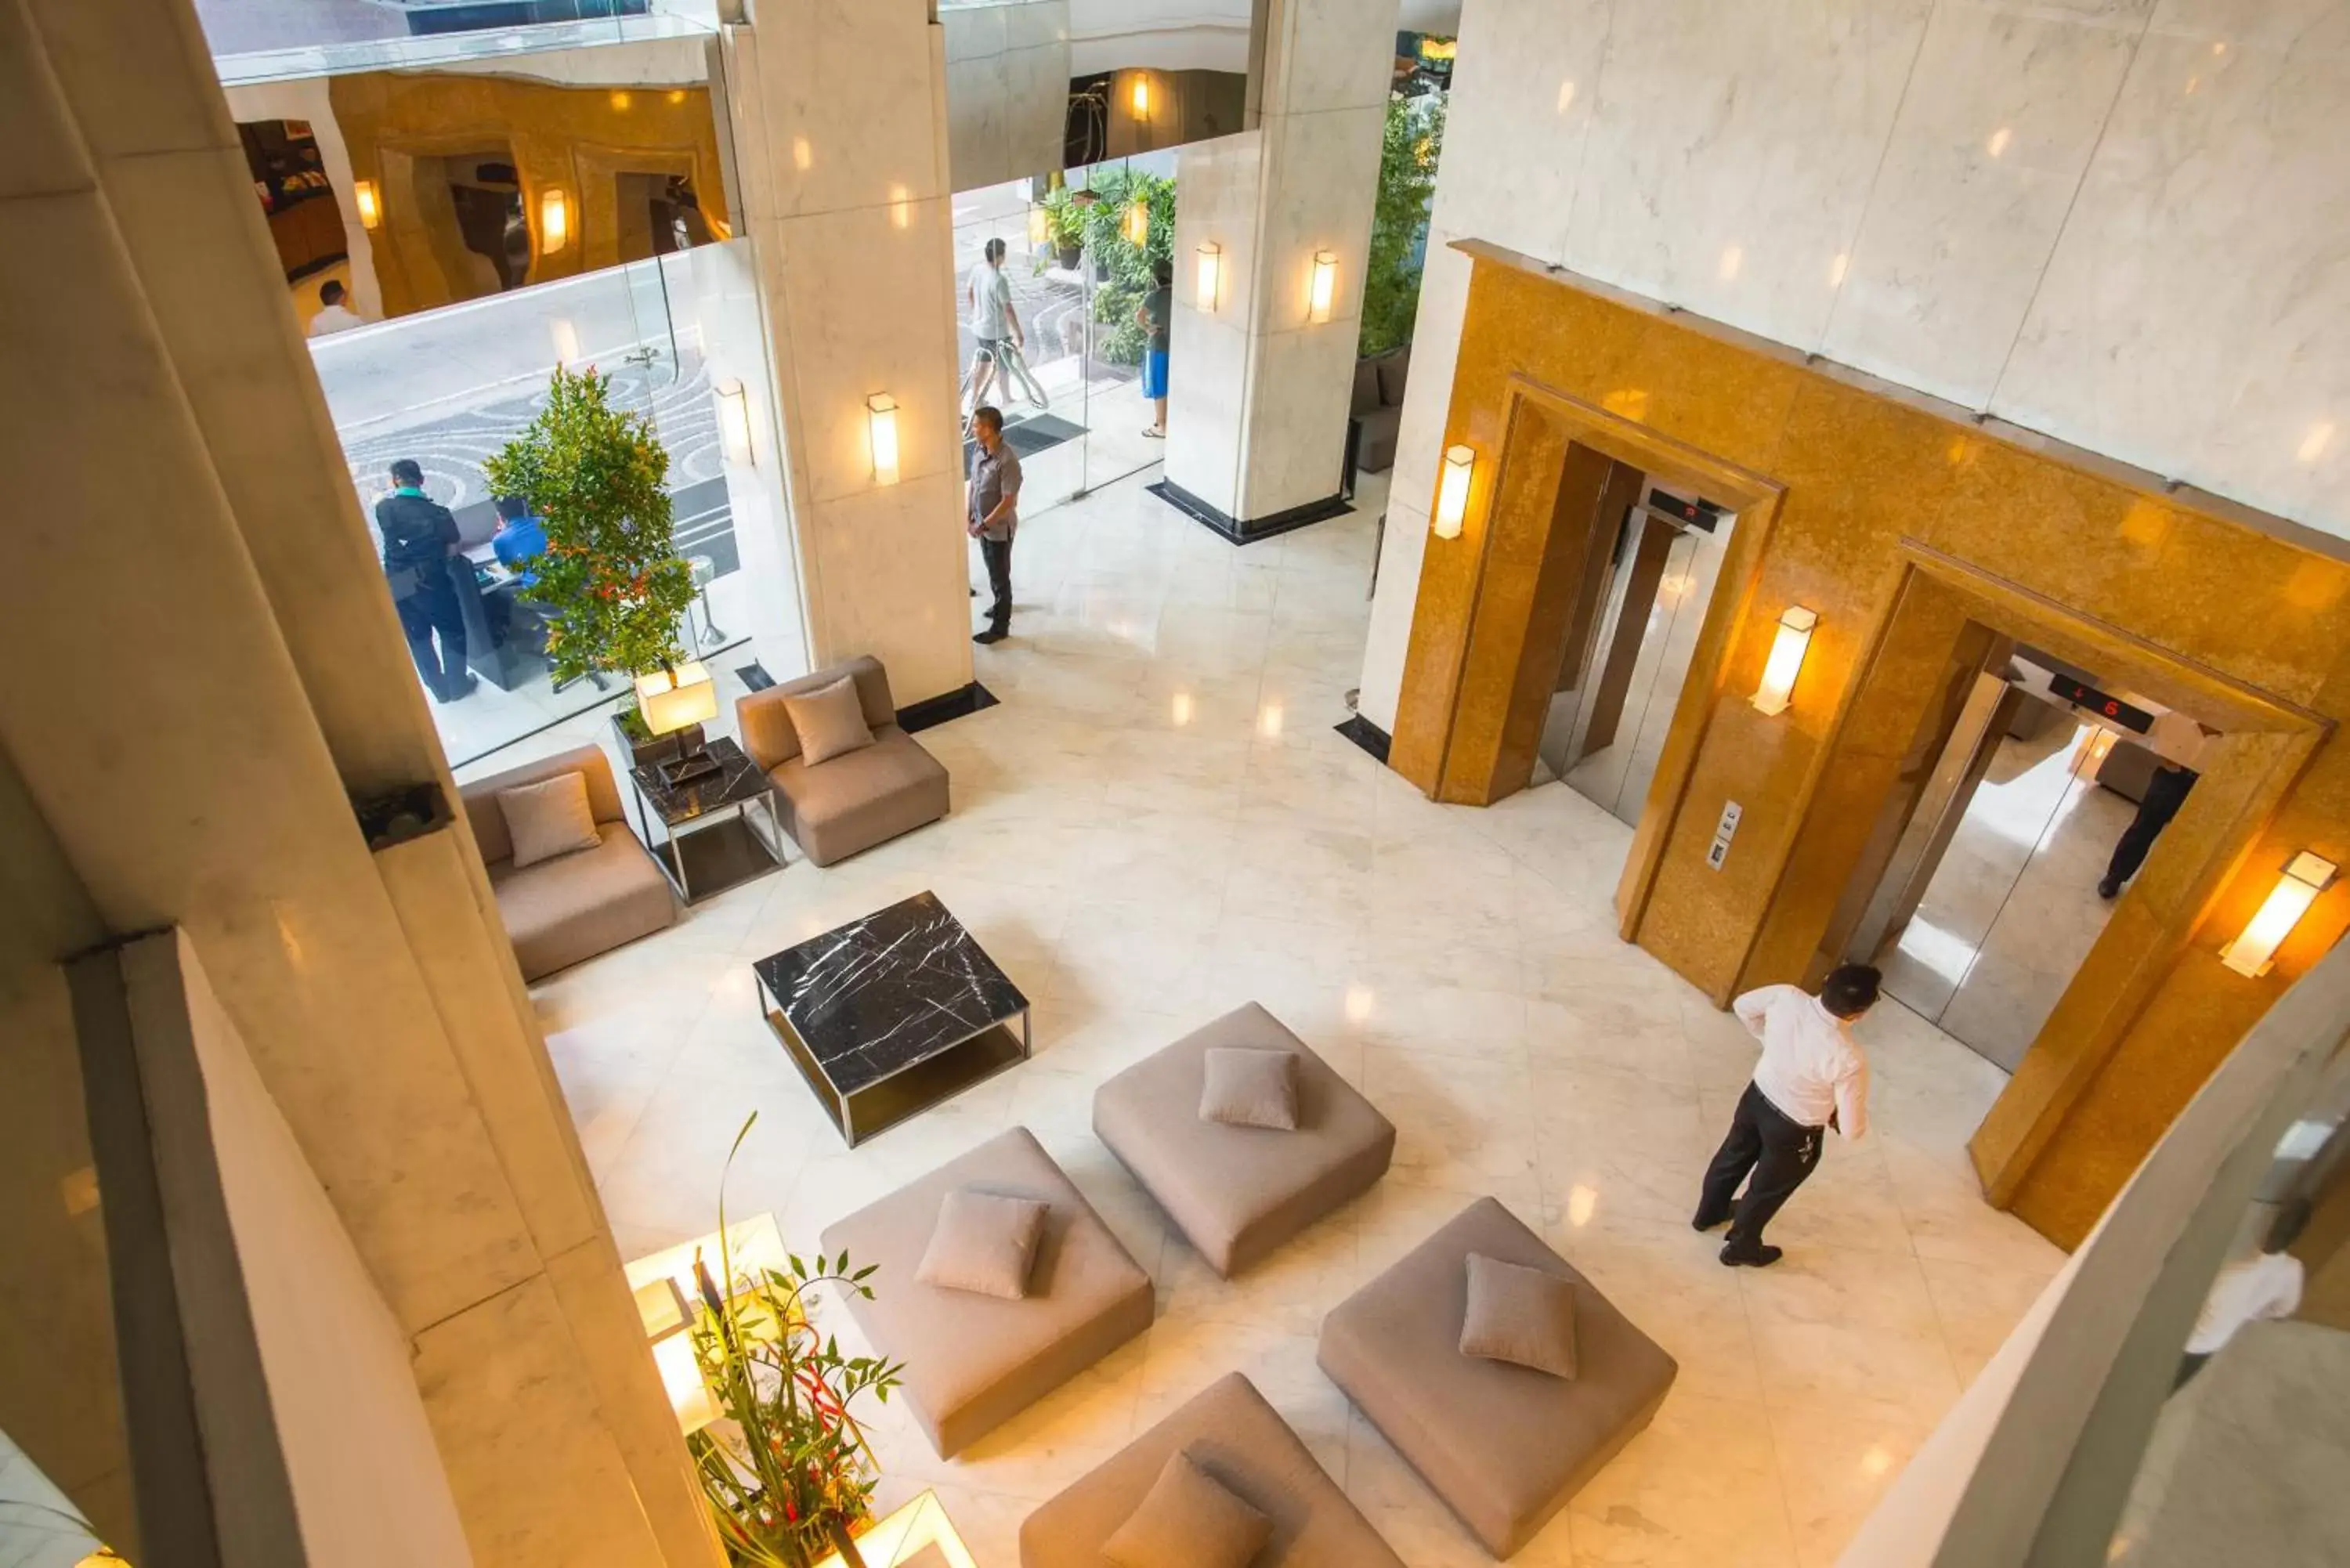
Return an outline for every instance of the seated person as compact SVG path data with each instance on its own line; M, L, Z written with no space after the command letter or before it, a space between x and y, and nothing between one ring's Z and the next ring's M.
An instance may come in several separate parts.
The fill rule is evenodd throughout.
M494 503L501 521L492 544L496 560L513 575L520 585L527 587L536 581L536 575L527 570L525 564L546 550L547 544L543 520L531 514L527 501L520 497L497 497Z

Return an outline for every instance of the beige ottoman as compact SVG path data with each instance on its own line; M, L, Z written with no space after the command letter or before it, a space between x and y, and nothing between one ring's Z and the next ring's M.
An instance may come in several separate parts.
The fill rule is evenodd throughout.
M1497 1200L1478 1199L1407 1256L1334 1309L1322 1323L1317 1358L1320 1366L1492 1553L1504 1558L1520 1548L1652 1417L1677 1374L1676 1363ZM1570 1381L1510 1364L1463 1355L1458 1348L1466 1306L1466 1259L1471 1251L1573 1281L1578 1376Z
M1014 1128L826 1229L820 1241L827 1254L847 1251L854 1269L874 1264L873 1300L849 1298L847 1307L879 1354L904 1362L902 1395L941 1459L951 1456L1149 1326L1154 1314L1153 1283L1026 1128ZM947 1193L963 1188L1046 1201L1050 1213L1028 1282L1029 1295L1017 1301L922 1284L915 1277Z
M1235 1372L1222 1378L1084 1478L1028 1515L1019 1533L1021 1568L1101 1568L1103 1545L1136 1511L1170 1458L1180 1450L1222 1484L1274 1521L1274 1535L1252 1563L1252 1568L1403 1568L1403 1564L1273 1407L1243 1376Z
M1396 1137L1393 1125L1263 1007L1250 1002L1109 1079L1096 1092L1093 1129L1218 1273L1227 1277L1256 1262L1323 1216L1374 1185L1389 1166ZM1298 1057L1299 1127L1291 1132L1226 1126L1199 1116L1207 1051L1214 1046L1290 1051Z

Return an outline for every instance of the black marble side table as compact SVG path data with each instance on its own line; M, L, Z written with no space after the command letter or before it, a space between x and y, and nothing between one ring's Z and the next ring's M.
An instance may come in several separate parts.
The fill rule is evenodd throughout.
M705 750L719 770L677 785L668 784L654 763L635 767L629 774L642 818L641 832L653 857L681 898L690 904L785 866L786 856L769 778L731 737L710 741ZM748 808L755 804L764 819L764 832L754 826ZM664 841L656 846L650 830L655 819L664 827Z
M933 894L926 891L754 963L763 1012L779 1041L851 1146L1013 1065L1029 1055L1029 1002Z

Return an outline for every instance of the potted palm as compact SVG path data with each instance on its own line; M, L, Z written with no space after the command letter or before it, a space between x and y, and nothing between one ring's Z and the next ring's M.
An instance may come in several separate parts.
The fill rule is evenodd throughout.
M495 494L523 497L544 524L548 547L530 564L536 579L521 590L523 597L548 611L546 649L557 683L604 671L632 678L671 667L686 657L676 630L694 595L690 566L675 551L672 502L664 483L670 458L650 419L612 406L609 377L556 367L545 407L520 436L484 462L484 473ZM674 742L654 738L638 712L632 689L613 722L641 761L671 749Z
M865 1568L855 1540L869 1522L878 1467L851 1407L862 1394L885 1403L903 1368L880 1358L843 1355L833 1336L818 1332L807 1310L808 1292L821 1285L870 1298L873 1266L855 1269L847 1254L806 1262L791 1255L785 1270L766 1269L738 1282L729 1247L722 1175L719 1225L719 1272L714 1278L699 1254L693 1266L698 1293L691 1331L696 1363L718 1419L687 1438L698 1479L732 1563L743 1568L805 1568L836 1552L847 1568ZM726 1168L757 1119L754 1112L738 1132Z

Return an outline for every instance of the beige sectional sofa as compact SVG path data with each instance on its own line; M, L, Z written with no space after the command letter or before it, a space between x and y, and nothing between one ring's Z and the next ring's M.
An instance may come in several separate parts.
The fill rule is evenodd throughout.
M886 671L877 659L862 656L740 699L735 708L742 747L769 776L778 794L784 826L812 863L825 867L949 815L949 776L945 768L899 726ZM873 742L812 766L805 761L785 700L827 686L846 675L852 677Z
M1269 1012L1253 1002L1223 1016L1102 1084L1094 1099L1093 1126L1097 1136L1145 1188L1211 1266L1226 1278L1258 1261L1325 1215L1374 1185L1389 1167L1397 1134L1392 1124ZM1207 1051L1219 1047L1292 1052L1297 1058L1298 1126L1294 1131L1229 1126L1200 1116Z
M672 924L678 916L671 888L629 826L610 764L601 749L589 744L461 787L460 796L524 977L534 981ZM577 850L517 869L512 865L513 845L497 795L502 791L550 779L568 772L582 774L600 841L596 848Z
M1272 1520L1274 1532L1252 1563L1252 1568L1404 1568L1399 1559L1313 1457L1307 1448L1244 1376L1227 1374L1084 1478L1029 1514L1020 1532L1020 1568L1101 1568L1103 1545L1136 1511L1172 1456L1184 1452L1215 1480Z
M1151 1325L1156 1305L1152 1282L1027 1128L1017 1127L826 1229L820 1241L827 1254L847 1251L853 1268L875 1267L872 1299L850 1298L846 1304L879 1354L904 1362L902 1396L941 1459L951 1457ZM965 1189L1048 1202L1050 1210L1022 1301L924 1284L915 1278L948 1193Z
M1518 1551L1653 1417L1678 1373L1673 1359L1494 1199L1476 1200L1423 1243L1326 1315L1316 1354L1320 1366L1493 1554L1504 1558ZM1572 1282L1577 1376L1571 1379L1463 1354L1459 1349L1467 1302L1466 1261L1471 1252L1550 1273Z

